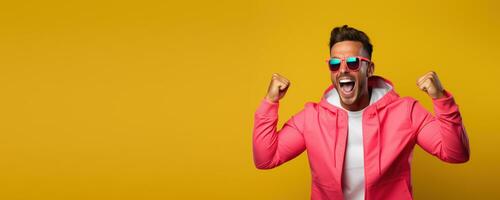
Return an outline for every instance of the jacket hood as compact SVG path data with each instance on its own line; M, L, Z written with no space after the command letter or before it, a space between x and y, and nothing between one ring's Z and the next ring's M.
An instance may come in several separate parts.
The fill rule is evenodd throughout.
M372 76L368 78L368 86L372 91L371 93L369 106L368 106L362 110L365 110L370 107L375 106L380 109L400 96L394 91L394 87L392 83L388 80L382 77L378 76ZM324 107L332 111L336 112L339 110L347 111L340 105L340 98L338 92L332 83L325 91L319 104Z

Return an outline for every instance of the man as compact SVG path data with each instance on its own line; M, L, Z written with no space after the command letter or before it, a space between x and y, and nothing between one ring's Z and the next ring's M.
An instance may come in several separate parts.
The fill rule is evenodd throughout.
M430 72L417 79L417 87L431 96L434 107L435 116L428 112L414 99L407 97L401 98L395 91L391 82L379 76L374 76L374 64L371 60L373 48L367 35L363 32L346 25L332 29L330 41L330 58L328 64L331 74L332 85L326 90L323 97L319 103L307 103L304 109L289 119L279 132L277 129L279 100L283 98L291 82L279 74L273 74L266 97L262 101L255 115L253 138L254 163L258 169L270 169L296 157L307 149L312 178L311 199L384 200L399 200L412 199L412 195L410 163L414 147L416 143L429 153L446 162L453 163L462 163L469 160L469 144L459 111L450 92L443 89L436 73Z

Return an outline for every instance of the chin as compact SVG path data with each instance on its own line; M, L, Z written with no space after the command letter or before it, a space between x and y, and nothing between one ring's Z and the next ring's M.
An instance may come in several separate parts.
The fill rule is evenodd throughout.
M342 96L341 100L343 104L348 105L353 105L356 101L356 99L354 97L348 98L347 99L343 97Z

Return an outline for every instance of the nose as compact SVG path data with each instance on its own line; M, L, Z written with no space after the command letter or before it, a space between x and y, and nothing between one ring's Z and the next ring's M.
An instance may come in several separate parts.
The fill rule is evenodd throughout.
M343 74L343 73L347 73L348 71L346 62L341 62L340 69L339 67L339 72Z

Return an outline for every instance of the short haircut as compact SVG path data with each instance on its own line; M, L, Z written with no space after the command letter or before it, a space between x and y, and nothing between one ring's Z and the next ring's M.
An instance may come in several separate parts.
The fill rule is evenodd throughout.
M364 50L367 51L369 58L371 59L373 48L373 47L368 36L362 31L356 29L347 25L344 25L340 27L335 27L331 32L330 40L329 44L330 52L335 43L346 41L357 41L362 43L363 47Z

